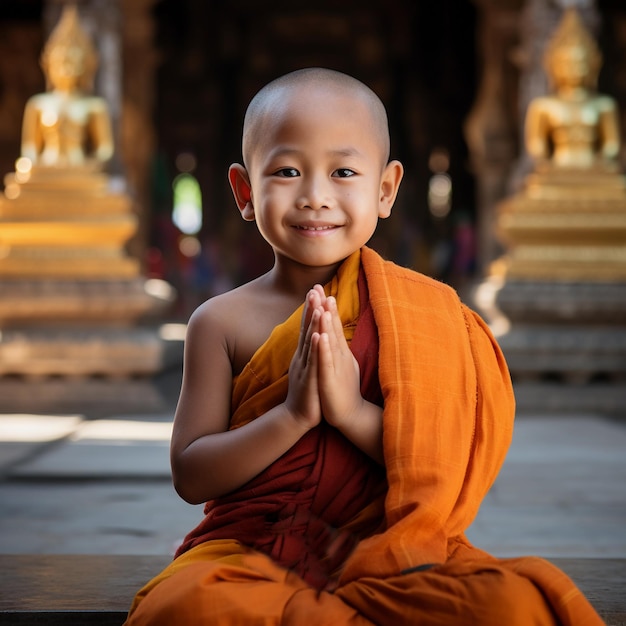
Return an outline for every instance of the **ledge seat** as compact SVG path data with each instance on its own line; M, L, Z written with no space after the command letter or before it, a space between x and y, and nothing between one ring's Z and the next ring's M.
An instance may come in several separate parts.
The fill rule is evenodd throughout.
M135 592L169 563L171 558L166 556L96 555L0 555L0 625L119 626L123 623ZM626 626L626 559L573 558L549 559L564 571L574 580L609 626Z

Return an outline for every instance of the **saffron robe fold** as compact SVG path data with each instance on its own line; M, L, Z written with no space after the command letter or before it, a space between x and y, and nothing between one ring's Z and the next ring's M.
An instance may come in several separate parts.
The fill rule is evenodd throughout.
M471 545L464 536L503 461L512 436L514 401L508 370L500 350L484 322L446 285L384 260L367 247L348 258L326 290L336 297L345 333L364 373L361 390L369 400L382 393L385 476L335 430L325 425L313 430L272 466L234 494L207 504L206 518L185 540L172 564L137 594L126 625L151 624L355 624L532 624L595 625L603 622L571 580L547 561L532 557L498 560ZM287 389L287 371L299 336L300 310L274 331L233 384L233 427L241 426L284 400ZM377 370L372 364L378 351Z

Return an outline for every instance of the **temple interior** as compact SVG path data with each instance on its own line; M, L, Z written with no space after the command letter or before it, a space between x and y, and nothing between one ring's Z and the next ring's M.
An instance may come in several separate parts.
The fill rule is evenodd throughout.
M225 175L228 164L240 158L239 133L245 104L259 87L277 75L302 66L322 65L352 73L373 87L389 108L393 156L405 163L406 175L393 219L383 224L374 245L395 259L460 286L479 275L499 251L490 223L493 205L515 185L522 167L522 107L541 82L531 75L541 69L533 45L546 39L561 10L558 4L542 0L500 0L424 2L378 2L310 3L206 2L199 0L152 0L103 2L84 0L78 4L84 24L92 30L101 60L95 89L110 102L118 147L111 167L126 178L139 202L142 225L133 251L146 265L150 246L159 247L164 255L174 255L163 231L172 211L172 182L181 172L181 155L192 156L193 174L201 188L203 221L199 235L209 256L217 257L225 282L245 280L271 262L267 248L237 216ZM2 6L0 49L0 171L9 173L19 152L22 117L26 100L46 87L38 59L47 36L59 17L62 1L8 0ZM615 97L624 118L626 107L626 9L618 0L579 3L597 35L604 59L598 89ZM451 178L451 202L429 208L429 186L438 172ZM183 259L168 257L170 281L184 281ZM255 262L245 260L242 251L254 251Z
M626 5L619 0L443 0L438 3L403 0L330 3L175 0L5 0L0 9L0 170L4 176L0 278L7 297L0 307L0 322L7 331L22 324L59 326L83 317L94 326L128 326L148 315L184 322L199 302L261 274L272 265L271 251L253 225L240 219L225 175L229 164L241 160L240 134L244 110L251 96L267 81L300 67L323 66L353 74L374 89L388 108L393 156L404 163L405 175L391 220L382 221L370 244L388 258L451 284L471 305L480 291L486 312L492 304L506 319L503 344L515 376L566 371L558 337L565 324L588 356L598 345L620 345L626 304L626 193L622 174L626 159ZM75 28L93 50L86 83L91 95L81 102L97 165L93 171L79 149L61 156L48 148L37 156L37 120L37 102L54 88L54 46L65 9L75 7ZM607 348L592 366L571 368L571 379L611 378L625 370L623 348ZM581 122L568 130L570 81L573 55L582 55L588 64L577 88L589 104L573 115ZM551 355L538 369L536 345ZM611 329L607 337L597 340L598 321ZM565 27L565 13L578 16Z

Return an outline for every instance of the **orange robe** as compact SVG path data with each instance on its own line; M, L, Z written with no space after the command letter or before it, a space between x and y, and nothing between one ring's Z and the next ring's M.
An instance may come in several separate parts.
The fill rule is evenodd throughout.
M464 536L503 461L512 436L514 401L508 370L498 346L482 320L461 303L452 289L420 274L385 261L367 247L348 258L326 290L336 297L345 332L364 374L361 392L374 399L382 393L385 476L335 430L325 426L314 430L262 474L230 496L207 504L206 518L186 539L172 564L137 593L126 626L146 624L346 625L489 624L599 625L603 623L573 582L549 562L533 557L497 560L471 545ZM301 310L274 331L233 384L233 428L247 423L284 399L287 388L287 371L298 338Z

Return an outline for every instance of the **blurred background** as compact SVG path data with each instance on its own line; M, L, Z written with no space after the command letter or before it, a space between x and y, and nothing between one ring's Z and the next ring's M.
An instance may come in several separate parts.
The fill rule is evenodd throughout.
M100 61L95 91L109 101L117 146L109 171L123 176L137 203L141 225L130 247L148 275L167 279L179 292L173 316L183 321L200 300L254 277L268 268L272 256L252 225L240 220L225 177L229 164L239 160L242 118L248 101L262 85L281 74L304 66L325 66L353 74L376 90L388 108L392 139L392 156L404 162L406 173L392 219L382 223L372 245L392 259L446 281L463 291L468 284L481 278L488 265L500 252L493 221L494 205L518 185L526 168L522 138L523 117L529 99L547 89L541 63L541 48L571 0L483 0L316 2L274 2L182 0L83 0L78 3L83 24L97 46ZM38 57L64 3L60 0L3 0L0 10L0 172L10 172L20 151L20 131L27 98L46 89ZM620 0L579 0L578 5L596 36L604 56L599 91L612 94L626 112L626 8ZM198 213L174 221L176 183L196 187Z

